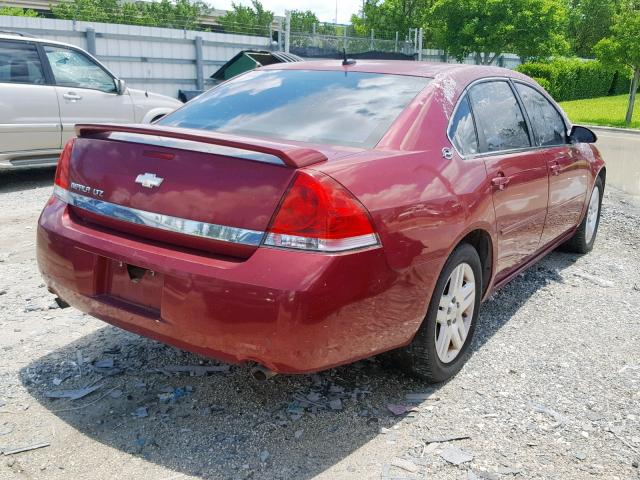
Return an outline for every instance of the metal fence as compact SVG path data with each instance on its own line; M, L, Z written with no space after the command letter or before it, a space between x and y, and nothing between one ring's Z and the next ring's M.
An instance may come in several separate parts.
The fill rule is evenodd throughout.
M0 16L0 30L13 30L79 46L95 56L132 87L177 97L179 90L201 90L207 88L210 75L221 65L243 49L253 48L264 49L277 48L308 58L338 58L345 49L348 54L364 58L390 58L457 63L455 59L448 58L442 50L422 48L422 29L410 29L406 32L357 32L351 25L315 24L305 30L292 28L289 16L258 31L238 27L239 33L228 33L177 29L42 18ZM508 68L514 68L521 63L517 56L506 54L499 57L497 63ZM475 57L471 54L463 63L475 64Z
M422 55L422 60L424 61L453 63L476 64L476 56L472 54L464 58L462 62L459 62L454 58L447 56L443 50L435 49L424 49ZM514 54L505 53L497 57L495 65L510 69L514 69L522 63L520 57Z
M375 58L412 58L416 60L455 63L460 63L455 59L447 56L444 50L426 48L423 43L424 33L423 28L409 28L407 32L391 31L377 31L359 32L351 25L345 25L325 23L318 23L306 28L297 28L291 25L290 15L287 15L281 25L284 40L281 44L282 48L303 57L325 57L334 58L341 55L343 51L355 56ZM520 58L516 55L507 53L499 56L496 62L500 67L514 68L521 64ZM476 59L475 55L469 55L461 63L476 64Z
M176 97L179 89L189 90L206 88L209 76L240 50L250 48L267 49L272 41L267 37L242 34L234 34L138 26L40 18L0 16L0 30L11 30L27 33L39 37L71 44L81 47L95 56L117 75L125 80L132 87Z
M409 28L406 32L392 31L379 31L357 32L352 25L344 25L324 23L315 24L305 30L297 29L290 24L290 20L287 16L283 22L284 38L283 49L304 57L324 57L335 58L341 56L344 50L350 55L366 58L410 58L421 61L459 63L455 58L447 56L445 51L437 49L427 48L423 45L424 32L422 28ZM514 68L521 64L520 58L516 55L507 53L499 56L496 61L497 65L508 68ZM470 64L476 64L476 55L469 55L461 63Z
M285 38L289 38L289 42L285 42L285 51L288 47L291 52L304 57L327 57L331 58L342 55L345 50L350 55L377 54L377 59L385 56L381 54L389 54L389 58L417 57L420 49L421 36L418 36L418 29L412 29L408 33L392 32L375 32L371 30L365 34L357 31L354 26L324 23L314 24L307 30L298 29L290 25L289 17L287 17L284 24Z

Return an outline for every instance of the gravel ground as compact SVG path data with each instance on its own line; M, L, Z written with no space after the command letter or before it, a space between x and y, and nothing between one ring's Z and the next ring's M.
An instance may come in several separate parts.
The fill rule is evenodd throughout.
M0 442L0 478L94 479L111 478L163 479L202 478L334 479L351 478L525 479L640 478L640 240L640 203L609 187L604 202L604 216L595 250L585 257L554 252L484 303L470 361L451 382L429 387L371 360L310 376L281 376L261 384L249 378L247 367L223 365L119 330L72 309L58 309L41 281L33 255L36 217L51 191L52 170L37 172L0 174ZM51 399L45 393L88 387L97 389L80 399ZM10 449L48 443L45 447L11 455ZM191 366L221 366L204 374ZM177 365L194 373L174 372Z

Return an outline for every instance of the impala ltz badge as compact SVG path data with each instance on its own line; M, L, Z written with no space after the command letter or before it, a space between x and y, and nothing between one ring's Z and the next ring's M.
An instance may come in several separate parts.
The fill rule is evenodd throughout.
M85 193L91 194L97 197L101 197L104 195L104 191L100 189L85 185L76 183L77 182L71 182L70 186L72 190L76 190Z
M159 187L164 179L159 177L152 173L146 173L140 174L136 177L135 183L138 183L147 188Z

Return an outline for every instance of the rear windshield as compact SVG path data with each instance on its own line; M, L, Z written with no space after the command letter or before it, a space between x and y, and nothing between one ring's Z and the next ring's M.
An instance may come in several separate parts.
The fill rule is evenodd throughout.
M383 74L335 71L281 70L257 70L238 77L209 91L193 100L182 108L160 120L159 125L207 130L274 139L370 148L376 145L395 119L407 105L429 82L429 78Z

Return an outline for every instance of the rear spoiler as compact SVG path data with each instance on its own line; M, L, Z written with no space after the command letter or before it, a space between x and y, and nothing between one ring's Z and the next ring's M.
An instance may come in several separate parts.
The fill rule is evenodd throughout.
M274 142L267 140L244 137L214 132L177 128L132 124L128 125L106 124L79 124L75 126L77 137L86 137L97 134L116 132L157 136L197 142L231 148L235 148L274 156L279 158L284 164L290 167L299 168L326 161L327 157L322 153L316 150L283 143Z

